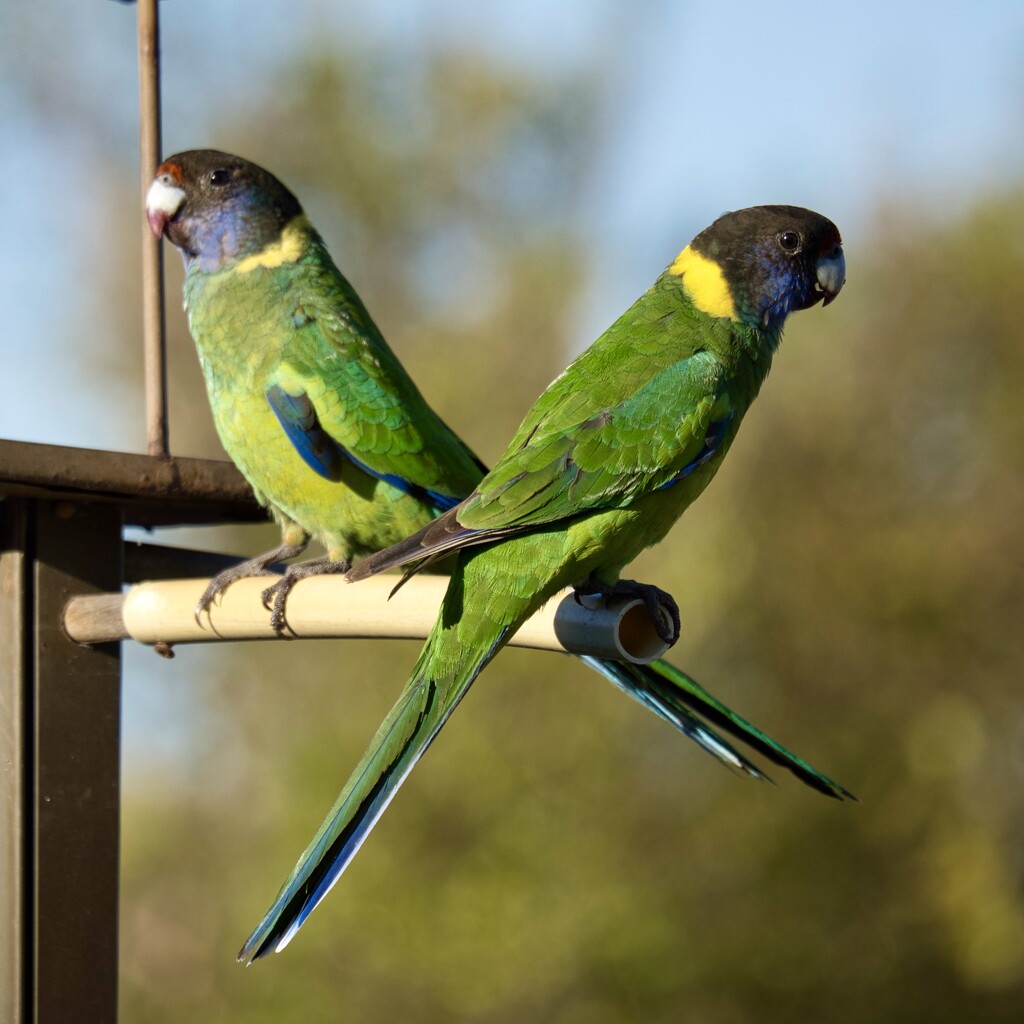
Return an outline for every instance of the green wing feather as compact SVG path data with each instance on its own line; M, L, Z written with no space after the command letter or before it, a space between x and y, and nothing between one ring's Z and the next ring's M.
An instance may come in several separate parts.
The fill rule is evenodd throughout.
M686 465L702 454L709 426L730 416L735 409L729 389L735 344L729 326L693 308L675 277L666 274L553 382L527 416L504 455L457 513L458 522L468 529L481 530L533 527L599 509L620 508L669 483Z
M347 451L376 474L398 476L423 489L458 495L468 493L479 479L483 464L435 414L392 352L353 289L324 253L327 265L290 267L290 271L304 276L292 314L292 328L273 381L292 394L302 391L311 400L321 427Z
M671 482L686 466L702 454L710 424L728 417L733 409L724 385L725 371L715 355L702 350L676 362L650 377L638 389L618 395L613 405L574 402L570 421L553 388L538 404L556 411L558 416L539 417L527 447L511 448L458 512L459 523L470 529L503 529L509 527L531 527L599 509L620 508ZM576 373L559 380L571 386ZM631 377L623 382L625 392L634 382ZM582 367L579 374L592 372Z
M669 275L665 275L550 385L526 417L502 458L463 503L405 540L362 561L348 574L352 581L414 561L424 567L454 548L472 546L592 512L623 508L673 482L684 468L706 453L709 428L730 421L730 436L740 425L732 389L741 376L728 363L733 340L728 326L695 310ZM719 460L728 444L727 437L715 457Z

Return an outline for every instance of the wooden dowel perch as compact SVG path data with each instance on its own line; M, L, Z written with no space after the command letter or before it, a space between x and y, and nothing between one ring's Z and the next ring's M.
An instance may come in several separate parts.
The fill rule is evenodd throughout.
M85 645L131 638L143 644L172 644L251 639L276 639L260 594L276 577L259 577L234 582L199 625L193 611L208 582L204 579L174 580L139 584L121 593L71 598L64 610L64 628L70 638ZM389 600L396 578L381 577L350 584L340 577L322 576L299 580L287 599L288 636L304 638L425 638L434 622L448 582L445 577L413 577ZM636 599L580 604L570 590L553 598L524 624L510 643L514 646L612 658L642 664L662 656L670 646L659 637L642 602Z

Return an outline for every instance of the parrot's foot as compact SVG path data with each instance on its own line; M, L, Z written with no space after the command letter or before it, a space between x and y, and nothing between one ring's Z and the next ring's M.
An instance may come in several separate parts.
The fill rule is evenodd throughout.
M271 624L277 636L283 636L287 625L285 610L288 596L291 590L299 580L314 576L346 573L350 567L350 563L344 560L333 560L325 556L291 565L277 582L264 590L261 595L264 607L271 612Z
M279 547L256 557L241 562L219 573L212 579L197 603L194 614L198 624L202 625L202 614L210 614L210 609L216 599L220 595L234 582L248 577L275 575L275 571L269 567L275 563L293 558L305 551L306 544L294 545L282 543Z
M611 586L596 580L589 581L586 585L576 588L577 599L582 595L596 594L604 598L615 597L637 598L642 602L659 637L670 646L675 644L681 633L681 619L677 602L670 594L651 584L645 584L631 580L621 579Z

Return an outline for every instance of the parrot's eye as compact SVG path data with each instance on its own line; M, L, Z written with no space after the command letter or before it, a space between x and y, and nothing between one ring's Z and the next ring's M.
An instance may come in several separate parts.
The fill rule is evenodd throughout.
M778 235L778 241L781 247L787 252L792 254L798 251L800 246L800 238L797 232L793 231L784 231Z
M230 171L223 169L217 169L209 173L209 183L214 186L218 187L226 185L230 181L231 175Z

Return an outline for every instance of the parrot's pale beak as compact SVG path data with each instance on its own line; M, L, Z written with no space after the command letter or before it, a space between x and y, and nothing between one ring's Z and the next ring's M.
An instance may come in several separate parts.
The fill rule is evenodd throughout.
M163 230L169 217L164 211L154 209L147 207L146 214L147 220L154 235L158 238L163 237Z
M186 198L185 191L175 184L171 175L165 172L158 175L149 188L146 199L146 216L152 231L159 238L163 236L167 222L178 212Z
M828 253L820 258L816 265L816 279L823 296L822 306L826 306L831 303L843 287L846 277L846 267L845 258L841 244L836 243Z

